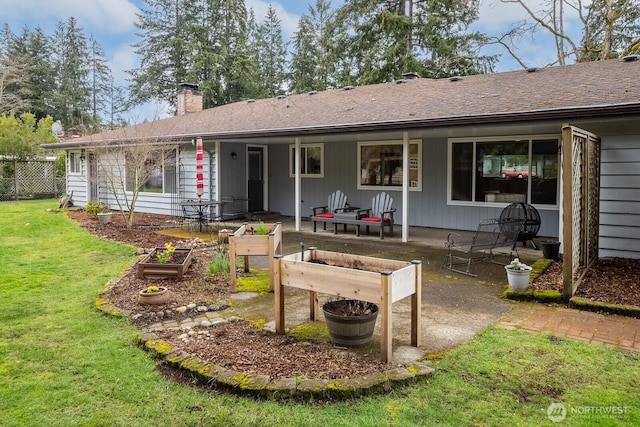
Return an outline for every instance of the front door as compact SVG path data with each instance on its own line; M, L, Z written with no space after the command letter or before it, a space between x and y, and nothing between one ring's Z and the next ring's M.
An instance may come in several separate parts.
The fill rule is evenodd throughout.
M265 147L257 146L250 146L248 149L247 170L248 180L248 211L250 212L263 211L265 206L264 200L265 190L265 169L264 165L265 153Z

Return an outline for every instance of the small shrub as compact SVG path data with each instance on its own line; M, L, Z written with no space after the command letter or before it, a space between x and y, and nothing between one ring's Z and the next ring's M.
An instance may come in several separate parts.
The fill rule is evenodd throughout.
M220 250L213 255L213 259L209 264L208 269L209 273L214 275L220 272L223 273L225 279L228 279L230 270L230 264L229 260L228 253L223 250Z
M101 205L102 205L99 201L91 200L89 201L88 201L84 209L87 213L95 215L97 215L97 213L101 211Z
M267 235L269 231L268 228L264 222L260 222L257 226L256 229L256 233L259 235Z

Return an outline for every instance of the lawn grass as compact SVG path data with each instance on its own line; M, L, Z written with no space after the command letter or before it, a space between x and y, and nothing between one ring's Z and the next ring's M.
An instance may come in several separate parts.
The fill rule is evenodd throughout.
M56 200L0 203L0 426L218 426L308 426L523 425L640 425L640 395L636 380L640 377L640 355L549 336L487 327L471 341L451 351L435 364L436 372L430 379L392 390L387 394L334 403L313 403L262 401L218 391L180 385L168 380L155 370L158 362L135 344L136 330L126 320L105 315L93 307L98 292L108 281L136 259L132 247L94 238L58 212L45 212L57 206ZM569 413L563 423L551 423L546 410L555 401L563 403ZM612 417L601 411L625 411ZM589 415L584 411L600 411Z

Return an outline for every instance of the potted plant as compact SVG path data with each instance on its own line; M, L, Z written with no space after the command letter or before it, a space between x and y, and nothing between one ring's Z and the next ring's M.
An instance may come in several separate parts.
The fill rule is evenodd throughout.
M106 224L112 221L112 213L109 205L105 203L100 203L99 207L98 208L97 216L99 220L102 224Z
M559 261L559 254L560 242L556 240L545 240L541 242L542 254L543 252L543 257L547 259L551 259L555 261Z
M342 299L338 299L324 304L322 308L332 344L350 347L364 346L371 341L379 309L376 304L358 300Z
M144 305L161 305L166 303L169 299L168 290L166 287L160 287L152 285L140 291L138 295L138 300L139 304Z
M532 268L519 260L519 258L515 258L511 263L505 266L507 273L508 282L510 287L515 291L524 291L528 288L529 284L530 276Z

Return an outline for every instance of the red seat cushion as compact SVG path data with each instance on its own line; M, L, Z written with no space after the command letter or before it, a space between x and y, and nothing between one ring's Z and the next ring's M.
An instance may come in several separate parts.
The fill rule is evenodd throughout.
M317 216L315 217L328 218L333 218L334 216L334 214L329 212L325 213L320 213L314 216Z
M360 219L364 221L377 222L381 222L381 218L379 217L367 217ZM385 223L386 222L388 222L391 220L388 218L384 218Z

